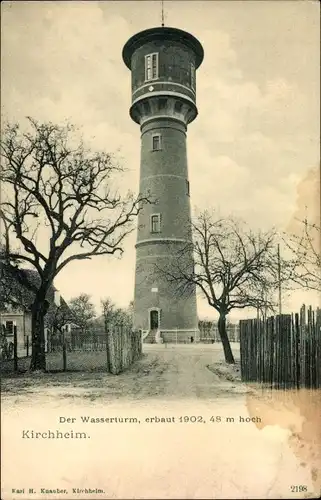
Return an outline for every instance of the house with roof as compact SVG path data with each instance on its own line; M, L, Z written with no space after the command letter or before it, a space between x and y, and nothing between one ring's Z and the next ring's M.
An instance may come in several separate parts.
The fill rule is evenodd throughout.
M0 321L2 332L5 336L9 344L13 342L13 337L14 325L17 329L17 337L18 357L26 354L27 341L31 347L32 321L31 307L34 300L34 293L20 283L13 274L6 272L2 269L1 275L0 298ZM57 338L64 334L70 334L72 321L71 312L67 304L55 287L51 285L46 298L49 304L48 310L45 319L45 337L46 351L48 351L49 345L49 341L53 338ZM29 269L23 269L22 271L29 282L36 286L41 283L37 272Z

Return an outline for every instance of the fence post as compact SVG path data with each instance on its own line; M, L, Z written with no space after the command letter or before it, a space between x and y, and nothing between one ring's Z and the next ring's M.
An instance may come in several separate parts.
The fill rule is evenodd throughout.
M109 329L110 327L111 326L106 324L106 332L105 330L106 336L106 349L107 367L107 372L111 373L111 368L110 349L110 334Z
M13 327L14 345L14 370L15 372L18 371L18 362L17 345L17 327L15 324Z
M120 326L120 343L119 348L120 346L119 352L120 350L119 363L119 369L121 373L125 367L124 364L124 357L125 339L125 332L126 330L123 323L121 323Z
M65 372L67 369L67 360L66 349L66 345L65 338L63 338L63 344L62 348L63 358L63 371Z

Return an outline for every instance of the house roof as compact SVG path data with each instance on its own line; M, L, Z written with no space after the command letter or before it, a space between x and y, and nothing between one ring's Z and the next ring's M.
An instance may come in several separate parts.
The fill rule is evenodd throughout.
M0 294L2 298L0 306L9 303L12 305L20 306L29 311L34 301L34 292L28 289L28 287L21 284L15 274L13 268L7 265L8 266L1 266L1 277ZM29 283L37 288L39 288L41 281L40 276L36 270L19 268L20 273L23 273L24 277ZM53 284L49 289L46 298L49 303L49 307L48 312L53 310L57 307L55 303L55 292L59 292L58 291ZM70 312L69 307L63 297L60 297L60 307L66 311L64 312Z

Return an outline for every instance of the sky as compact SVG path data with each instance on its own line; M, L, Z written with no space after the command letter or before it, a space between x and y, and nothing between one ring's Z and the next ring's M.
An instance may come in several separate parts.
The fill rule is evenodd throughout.
M199 114L188 130L188 158L192 211L212 207L227 215L233 214L243 218L253 229L277 227L281 230L295 230L298 219L308 214L313 221L320 221L320 186L319 182L320 150L320 78L319 3L310 1L179 1L164 1L165 25L179 28L192 33L202 42L205 54L204 61L197 73L197 102ZM123 192L134 188L138 191L140 153L140 127L130 120L130 73L121 59L122 47L133 33L161 24L161 1L2 2L1 61L2 118L20 122L31 116L41 121L64 123L68 120L80 128L87 142L94 148L118 153L127 172L122 181ZM57 277L55 284L66 300L83 292L90 294L98 310L101 298L109 296L120 306L126 307L133 298L135 258L135 233L128 238L122 260L107 256L72 264ZM284 298L286 308L296 308L311 296L296 294ZM217 317L215 313L199 298L198 305L199 317Z

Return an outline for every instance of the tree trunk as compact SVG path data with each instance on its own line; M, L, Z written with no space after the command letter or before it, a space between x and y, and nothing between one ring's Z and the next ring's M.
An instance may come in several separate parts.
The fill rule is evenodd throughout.
M220 316L218 322L218 328L223 347L225 359L226 363L231 364L235 364L234 356L233 355L228 337L226 329L226 316L224 313L220 313Z
M32 307L32 353L30 369L32 371L40 370L45 373L46 369L45 339L44 330L44 318L48 308L48 304L45 298L45 293L40 296L38 294Z

